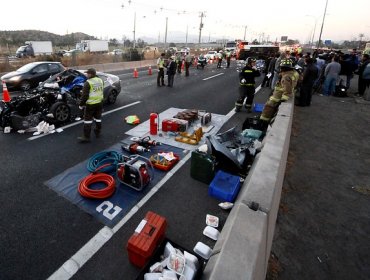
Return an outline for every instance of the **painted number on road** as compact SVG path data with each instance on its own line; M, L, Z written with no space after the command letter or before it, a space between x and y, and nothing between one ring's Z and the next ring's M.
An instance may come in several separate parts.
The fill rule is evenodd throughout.
M123 209L118 206L114 206L110 201L105 201L98 206L97 205L96 211L100 213L101 212L103 211L103 215L110 220L113 220L121 211ZM112 212L110 211L113 210Z

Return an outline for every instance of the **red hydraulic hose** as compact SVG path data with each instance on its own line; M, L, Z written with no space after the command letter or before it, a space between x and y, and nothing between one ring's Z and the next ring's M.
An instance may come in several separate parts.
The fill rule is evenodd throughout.
M80 181L78 188L79 193L84 197L96 199L103 199L111 196L115 192L115 188L116 184L114 179L111 175L103 173L91 173ZM103 183L107 186L106 187L101 189L93 189L89 188L90 185L99 182ZM105 165L104 164L101 168L105 167Z

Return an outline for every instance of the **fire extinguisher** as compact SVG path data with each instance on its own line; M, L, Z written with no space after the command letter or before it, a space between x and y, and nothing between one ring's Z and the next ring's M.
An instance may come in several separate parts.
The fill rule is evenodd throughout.
M153 135L157 135L158 127L158 120L159 118L158 113L151 113L150 116L150 134Z

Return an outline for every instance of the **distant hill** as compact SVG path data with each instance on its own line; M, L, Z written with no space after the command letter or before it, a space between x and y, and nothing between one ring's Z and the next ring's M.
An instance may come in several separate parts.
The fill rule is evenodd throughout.
M96 39L96 37L92 36L83 33L77 32L79 33L73 33L65 35L59 35L52 33L43 31L35 30L22 30L18 31L0 31L0 45L5 45L7 44L13 46L19 46L25 43L25 41L52 41L53 46L57 46L74 45L78 42L82 40L87 40Z

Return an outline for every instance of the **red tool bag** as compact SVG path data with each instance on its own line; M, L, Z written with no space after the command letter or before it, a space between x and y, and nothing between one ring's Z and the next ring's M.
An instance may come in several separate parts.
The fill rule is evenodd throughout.
M140 223L136 229L134 234L130 238L127 244L127 248L130 262L138 267L143 268L150 259L154 253L156 249L164 239L167 223L165 218L153 212L148 211L144 219Z

